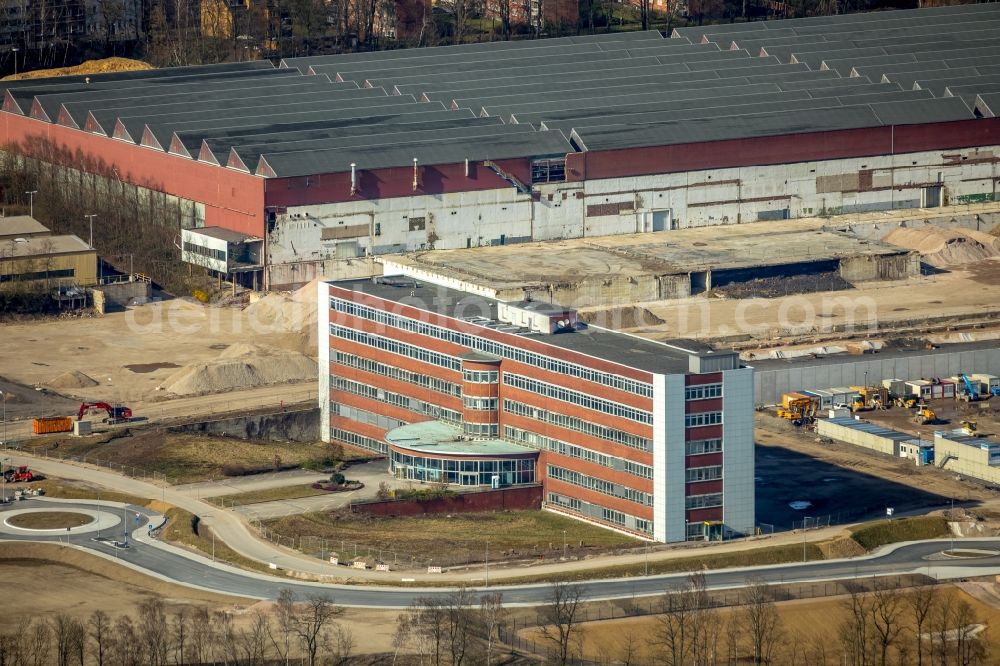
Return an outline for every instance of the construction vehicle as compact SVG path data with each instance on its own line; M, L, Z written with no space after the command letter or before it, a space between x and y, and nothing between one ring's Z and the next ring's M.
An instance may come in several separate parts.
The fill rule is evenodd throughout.
M892 401L893 405L907 409L912 409L916 406L918 401L916 397L910 396L896 396Z
M960 400L967 402L974 402L980 399L979 391L966 374L959 375L964 385L964 389L960 389L955 396Z
M128 406L113 406L104 402L97 402L93 403L82 403L78 412L77 421L81 421L90 409L103 410L109 415L102 422L109 424L115 424L128 422L133 418L132 411Z
M19 482L30 482L34 480L35 476L27 466L20 466L15 468L11 468L3 471L3 476L5 481L14 483Z
M890 405L888 388L878 386L864 387L858 386L852 386L850 389L857 392L858 396L854 399L850 405L852 412L869 409L881 410Z
M806 423L810 423L814 421L819 405L818 401L807 397L791 399L786 400L784 406L777 409L776 414L779 418L783 418L789 421L795 426L800 426Z
M972 436L976 436L977 430L977 422L973 420L962 420L960 423L962 427L962 432L967 435Z
M930 407L925 404L921 404L917 406L915 414L913 416L913 421L920 425L925 425L937 423L937 418L935 413Z

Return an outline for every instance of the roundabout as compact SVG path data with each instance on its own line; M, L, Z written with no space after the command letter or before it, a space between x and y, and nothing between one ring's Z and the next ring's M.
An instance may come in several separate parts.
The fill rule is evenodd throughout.
M122 518L114 513L86 508L61 507L57 510L44 508L30 508L5 511L0 515L4 518L0 524L0 533L22 536L30 535L47 536L62 534L81 534L106 530L121 524Z

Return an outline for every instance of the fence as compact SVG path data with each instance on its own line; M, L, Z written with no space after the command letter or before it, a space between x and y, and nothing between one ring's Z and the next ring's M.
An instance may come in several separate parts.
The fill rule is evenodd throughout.
M874 589L875 581L875 577L854 579L847 581L833 581L776 585L769 585L767 589L770 600L776 602L821 598L848 594L854 592L868 592ZM663 597L641 597L581 606L577 622L584 623L655 615L662 613ZM539 623L523 621L519 625L515 618L510 626L500 627L499 640L512 650L541 656L546 654L552 646L523 636L519 633L539 627ZM736 608L743 605L743 593L739 590L708 590L707 595L708 603L700 609L715 609ZM889 587L906 588L921 585L935 585L946 584L918 574L879 577L879 584L889 583ZM575 658L567 662L573 666L607 666L618 662L607 659L595 659ZM644 632L647 637L650 632Z

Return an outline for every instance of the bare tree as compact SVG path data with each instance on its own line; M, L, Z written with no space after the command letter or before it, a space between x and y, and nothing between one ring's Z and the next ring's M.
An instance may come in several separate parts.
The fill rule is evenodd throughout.
M977 614L971 605L965 600L961 598L955 606L954 618L955 626L954 632L955 638L955 663L961 666L977 666L986 662L987 653L985 645L977 636L980 622Z
M171 623L172 643L174 658L174 662L176 666L180 666L185 663L185 658L189 645L190 630L188 613L186 608L182 607L173 614L173 618Z
M271 612L275 615L276 623L268 623L268 632L271 643L280 661L287 661L290 655L291 641L291 615L289 611L294 601L291 591L286 588L280 591L275 605Z
M739 663L740 657L740 645L742 637L742 621L738 614L734 612L729 617L726 623L725 628L726 664L732 664Z
M549 602L538 609L538 617L540 628L540 637L549 645L552 660L561 666L565 666L572 656L573 648L578 639L580 606L585 590L583 586L561 582L553 584L549 596Z
M844 602L844 607L847 612L846 617L838 629L845 660L851 666L870 666L873 662L873 654L874 644L870 630L871 602L859 585L848 584L849 596Z
M742 607L740 611L743 621L744 628L749 637L753 653L753 664L770 663L777 643L782 632L781 621L768 589L768 585L761 580L750 578L741 594Z
M331 599L324 595L310 596L304 603L298 604L293 593L278 600L278 614L284 614L292 635L298 639L306 654L309 666L316 666L318 651L325 638L330 625L334 619L343 613L343 609L335 605Z
M83 663L83 652L86 640L86 630L80 622L63 613L59 613L50 621L50 625L55 645L56 659L57 666L69 666L73 663Z
M263 663L268 655L269 640L268 642L270 620L268 615L256 609L251 615L249 626L237 630L236 639L247 666L257 666Z
M150 666L167 666L170 641L169 628L163 602L159 597L142 601L138 608L138 612L143 642L146 646L147 656Z
M88 632L90 640L93 644L91 652L96 662L96 666L104 666L105 662L105 657L108 647L111 631L111 621L108 615L102 610L97 610L92 613L88 621Z
M186 657L189 662L201 664L209 661L211 646L214 642L215 628L213 617L207 608L199 607L194 610L192 620L188 651Z
M112 634L112 639L109 644L109 661L116 666L140 666L143 662L143 656L142 643L132 620L125 614L119 617L115 622Z
M872 594L871 615L871 625L874 639L878 648L878 665L887 666L890 649L894 647L900 635L905 628L902 622L902 616L904 612L904 604L900 590L897 586L890 586L889 581L876 578Z
M26 636L26 648L24 652L26 666L47 666L49 663L49 656L51 652L52 632L50 628L45 622L40 621L31 624L28 632Z
M491 666L495 644L499 641L499 633L506 624L507 612L503 605L503 596L501 592L494 592L482 596L480 600L480 622L486 636L485 657L487 666Z
M922 585L912 589L903 597L910 612L915 632L916 658L916 666L924 666L924 633L929 621L929 617L937 599L936 587L929 585Z
M448 626L446 605L440 597L422 597L414 600L409 613L408 626L410 638L416 640L416 647L419 654L428 656L434 666L440 666L448 637Z
M718 639L718 616L710 605L704 574L694 573L680 586L667 592L661 600L661 614L656 617L657 625L653 633L653 645L659 649L659 656L663 663L673 666L689 665L700 666L714 663Z
M943 594L933 606L930 617L930 650L933 661L934 657L943 666L947 666L950 657L948 649L948 632L953 627L954 600L951 595Z
M445 602L446 637L451 666L462 666L467 663L474 647L474 635L478 618L473 608L475 601L474 597L463 587L448 595Z

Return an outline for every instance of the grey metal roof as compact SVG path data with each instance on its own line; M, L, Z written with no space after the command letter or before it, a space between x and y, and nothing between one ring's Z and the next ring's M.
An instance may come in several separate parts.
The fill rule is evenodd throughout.
M488 142L469 140L442 142L437 140L397 147L391 146L337 150L308 151L262 154L257 174L289 177L328 173L349 172L352 161L360 171L396 167L409 167L416 156L422 166L460 163L467 159L477 161L507 159L518 157L560 156L574 151L562 132L548 131L494 138Z
M528 125L508 125L497 122L490 124L418 131L395 126L401 132L369 133L336 136L330 139L237 145L232 146L232 153L240 158L241 162L252 170L257 164L262 154L284 153L302 151L313 153L317 151L359 149L363 151L380 146L393 146L401 150L410 145L470 140L475 139L488 143L504 137L534 133L534 128Z
M397 132L419 132L501 124L498 118L467 116L457 118L451 113L445 113L443 119L433 120L429 119L407 122L410 116L357 118L340 120L325 120L303 123L262 126L253 131L242 128L232 128L214 131L210 130L175 132L171 141L171 146L184 146L187 156L196 157L207 149L214 155L217 163L224 164L231 148L243 146L261 146L274 144L312 141L319 142L337 138L380 135Z
M913 84L913 88L925 89L929 90L936 96L945 96L945 88L971 86L973 87L978 86L983 87L1000 83L1000 75L983 75L981 76L971 76L965 77L957 76L953 77L917 79Z
M1000 84L975 84L977 85L957 86L948 85L943 93L946 98L951 96L960 97L971 107L975 106L976 97L981 93L991 93L1000 92Z

